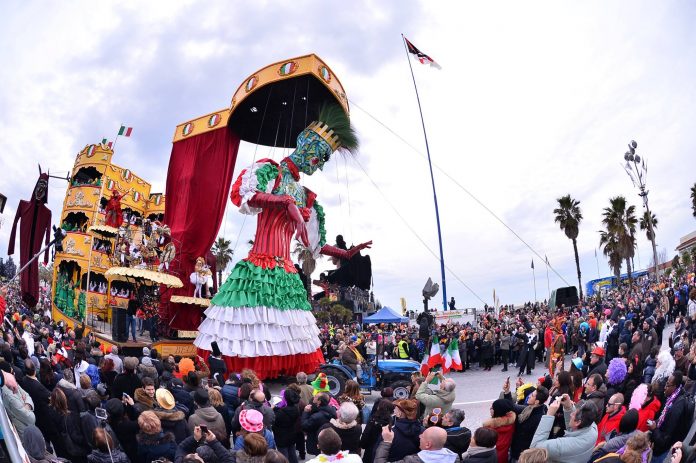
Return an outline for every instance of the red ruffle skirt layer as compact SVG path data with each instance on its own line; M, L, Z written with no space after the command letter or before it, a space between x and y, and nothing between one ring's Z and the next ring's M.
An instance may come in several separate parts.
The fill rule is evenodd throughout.
M320 348L314 352L309 354L300 354L284 356L238 357L221 356L226 364L228 373L238 373L247 368L253 370L261 380L276 378L280 376L287 375L293 376L302 371L308 374L316 372L319 366L325 362ZM197 348L198 354L207 361L210 351Z

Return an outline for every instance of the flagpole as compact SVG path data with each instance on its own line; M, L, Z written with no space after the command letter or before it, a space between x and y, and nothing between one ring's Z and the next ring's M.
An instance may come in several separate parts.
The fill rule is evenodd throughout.
M437 227L439 246L442 286L443 306L443 310L447 311L447 296L444 259L440 221L438 204L431 160L426 130L420 101L414 74L405 37L401 34L413 82L421 120L429 166L435 208Z
M550 289L549 272L549 263L548 258L545 254L546 265L547 281L548 297L547 301L550 301L551 293Z
M598 259L597 254L596 247L595 249L595 253L594 251L596 262L598 274L598 278L601 278L599 267Z
M118 131L111 148L113 152L115 149L116 143L120 135L121 127L125 126L124 125L122 122L119 127L119 131Z

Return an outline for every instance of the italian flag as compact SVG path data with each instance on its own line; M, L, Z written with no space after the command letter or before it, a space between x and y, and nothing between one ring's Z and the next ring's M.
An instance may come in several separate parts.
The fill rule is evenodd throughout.
M127 127L123 125L122 125L119 130L118 134L119 136L130 137L133 129L132 127Z
M431 368L442 363L442 357L440 353L439 339L437 335L433 335L428 362L428 364Z
M444 355L443 364L443 372L446 373L452 370L461 370L462 368L461 361L458 348L458 341L454 338L450 343Z
M420 371L423 376L427 376L430 370L429 360L429 356L426 352L423 357L422 361L420 365Z

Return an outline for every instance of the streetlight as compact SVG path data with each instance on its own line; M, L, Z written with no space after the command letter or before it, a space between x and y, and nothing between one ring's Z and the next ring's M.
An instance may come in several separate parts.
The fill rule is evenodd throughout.
M647 167L645 162L645 158L641 158L636 152L637 146L637 142L633 140L628 145L629 150L624 155L625 164L624 168L631 180L634 186L639 188L640 192L638 193L641 197L648 216L648 229L650 234L653 253L653 260L655 267L656 278L659 278L659 265L657 257L655 238L655 234L652 222L652 216L648 204L648 190L646 190L645 180L647 175Z

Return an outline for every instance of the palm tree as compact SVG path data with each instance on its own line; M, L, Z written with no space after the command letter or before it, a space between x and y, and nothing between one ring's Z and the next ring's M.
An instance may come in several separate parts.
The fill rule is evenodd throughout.
M302 268L302 270L308 278L309 278L316 268L316 260L313 253L312 248L305 246L301 242L297 242L292 254L295 255Z
M608 262L617 280L617 284L620 284L620 279L622 259L621 255L619 251L618 241L615 236L607 231L602 230L600 233L600 248L603 248L603 254L608 258Z
M602 222L606 227L607 231L617 243L619 255L626 261L629 285L632 285L631 260L635 253L636 241L635 237L636 227L638 220L635 215L635 205L627 206L627 200L622 196L618 196L610 199L610 206L604 209Z
M693 216L696 217L696 183L694 183L694 184L691 188L691 195Z
M572 199L569 194L557 199L559 207L554 209L555 221L564 232L568 239L572 240L576 265L578 279L579 285L580 299L583 299L583 293L581 279L581 272L579 262L579 257L577 247L577 239L579 232L579 225L583 218L579 207L580 201Z
M211 251L215 257L216 261L216 266L218 274L218 286L222 286L222 274L232 259L234 252L231 248L231 241L227 240L222 237L218 237L216 241L212 246Z
M639 223L640 229L646 232L646 236L649 241L652 241L653 237L653 233L651 231L650 224L653 230L657 228L658 221L654 213L650 213L646 210L641 218Z

